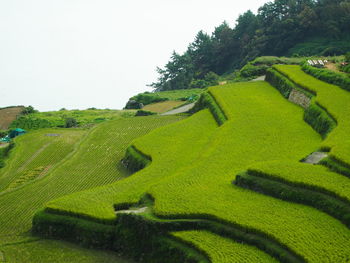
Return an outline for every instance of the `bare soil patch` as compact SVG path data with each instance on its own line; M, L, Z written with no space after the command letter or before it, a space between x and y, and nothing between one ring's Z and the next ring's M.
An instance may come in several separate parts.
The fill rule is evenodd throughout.
M3 130L7 130L12 122L20 115L24 108L25 107L9 107L11 108L6 108L0 109L0 129Z

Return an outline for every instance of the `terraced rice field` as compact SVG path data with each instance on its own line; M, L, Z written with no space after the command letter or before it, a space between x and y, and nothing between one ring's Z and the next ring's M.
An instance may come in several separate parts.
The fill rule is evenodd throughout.
M184 117L167 116L169 117L143 117L122 119L103 123L90 130L68 129L47 129L35 131L19 137L15 141L15 146L5 167L0 170L0 186L2 191L0 195L0 251L3 258L8 262L115 262L122 263L127 261L110 252L83 249L73 245L56 241L45 241L30 234L33 215L48 201L71 193L111 183L126 177L130 174L120 163L126 149L133 139L146 134L155 128L175 122ZM45 167L33 178L29 172L36 172L39 167Z
M219 223L228 228L238 228L253 235L256 240L262 237L265 241L243 241L237 237L221 238L213 233L208 233L209 228L204 230L175 232L175 236L205 254L213 262L239 262L247 252L252 258L246 258L246 262L261 262L271 260L270 256L284 262L348 262L350 258L350 233L348 228L337 219L313 207L284 201L246 189L234 184L237 175L249 169L260 169L264 172L276 174L287 181L314 189L325 189L336 197L347 200L349 192L345 186L349 184L346 177L329 171L323 167L299 163L304 157L320 148L329 147L334 155L343 161L346 155L340 155L346 149L336 142L346 137L344 132L347 126L347 106L341 102L342 107L334 107L340 111L332 110L332 104L322 105L337 119L338 125L325 141L303 119L304 112L302 108L289 102L282 97L277 90L265 82L229 84L219 87L210 88L209 92L227 117L227 121L219 127L209 110L204 110L183 121L158 129L143 137L133 141L132 145L146 156L150 156L152 160L151 164L134 175L120 181L98 188L65 196L50 202L46 206L46 213L55 214L58 221L61 215L79 216L108 225L115 223L119 216L115 214L115 208L138 203L146 193L154 198L151 213L159 218L153 221L170 220L208 220L214 224ZM314 91L320 83L311 77L303 76L309 84L308 89ZM337 101L349 95L334 85L332 92L340 92ZM299 67L294 68L300 71L293 79L296 83L302 73ZM240 247L236 257L227 252L236 250ZM269 242L274 244L279 248L266 248ZM321 99L321 92L317 92L316 100ZM148 213L138 215L147 218ZM253 242L259 250L250 246Z
M185 101L163 101L165 102L160 102L147 105L144 108L143 106L143 110L151 111L154 112L159 113L163 113L168 111L185 103L183 102Z

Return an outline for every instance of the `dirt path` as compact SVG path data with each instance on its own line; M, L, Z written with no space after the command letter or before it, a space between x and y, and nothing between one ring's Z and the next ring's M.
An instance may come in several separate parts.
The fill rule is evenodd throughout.
M184 113L193 108L195 104L196 103L192 103L188 104L173 110L171 110L160 115L171 115L180 113Z

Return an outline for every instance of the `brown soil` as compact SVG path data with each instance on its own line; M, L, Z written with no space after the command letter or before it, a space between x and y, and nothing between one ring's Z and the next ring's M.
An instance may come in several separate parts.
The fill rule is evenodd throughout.
M337 67L336 64L332 63L331 64L330 62L326 64L325 67L330 70L337 72L340 72Z
M8 108L0 109L0 130L4 130L8 129L11 123L15 120L16 120L17 116L20 115L20 114L24 108L25 107L10 107L12 108Z

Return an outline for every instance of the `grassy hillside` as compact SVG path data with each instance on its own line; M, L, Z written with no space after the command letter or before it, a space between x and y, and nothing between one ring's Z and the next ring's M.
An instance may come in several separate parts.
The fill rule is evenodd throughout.
M168 117L145 117L121 119L103 123L90 130L66 129L44 129L24 135L15 139L16 146L12 151L6 167L1 172L0 179L7 182L1 185L2 189L21 179L25 170L40 167L53 166L44 176L40 176L33 180L11 190L0 193L0 249L7 262L116 262L121 263L126 261L119 258L113 253L93 250L89 251L75 246L57 241L46 241L30 235L33 214L47 202L64 195L117 181L131 174L119 163L126 149L133 139L146 134L155 128L175 122L184 117ZM62 135L57 137L45 135L54 133ZM22 168L24 163L26 169Z
M204 253L214 262L220 262L220 257L214 253L225 250L221 245L229 241L229 247L236 247L236 240L244 243L242 251L249 251L249 243L283 262L335 262L347 262L350 231L330 212L322 213L315 204L300 205L292 198L287 202L277 195L275 198L242 188L241 184L231 184L239 173L265 163L276 162L281 173L288 173L287 163L292 167L310 153L320 148L345 127L341 125L338 118L338 127L332 131L326 141L307 124L303 120L304 113L303 109L285 100L278 91L265 82L231 84L209 89L209 93L214 99L223 111L228 120L219 127L207 110L201 111L186 120L155 131L144 137L133 141L132 145L142 154L151 158L151 164L131 177L103 187L62 197L47 204L44 212L39 213L34 221L34 228L43 234L50 235L46 230L45 223L59 230L57 223L68 224L73 228L78 226L70 218L81 217L98 223L112 231L114 223L127 228L126 217L132 222L135 216L116 214L114 210L126 209L133 205L137 207L149 206L151 210L138 216L138 224L143 221L145 230L150 221L164 234L168 231L195 229L194 225L214 234L225 233L229 239L220 242L211 250L211 246L217 238L204 232L181 232L178 237ZM342 186L348 179L320 168L305 164L300 170L303 174L320 173L334 178L333 185L328 183L326 178L318 181L297 179L292 177L284 179L313 190L323 188L334 197L342 200L348 196L348 191ZM159 237L157 233L145 231L151 243ZM135 230L135 234L123 236L130 238L146 234ZM261 251L250 252L254 258L262 257ZM151 195L154 205L145 199L145 194ZM223 252L226 261L230 262L228 252ZM79 238L88 239L86 235L78 233ZM336 86L334 92L344 92ZM286 189L292 193L295 189ZM307 200L308 195L302 192ZM60 236L59 232L52 235ZM196 241L200 236L201 242ZM251 236L247 237L247 230Z
M111 110L107 109L103 110L97 109L91 109L89 110L64 110L48 112L38 112L29 114L22 116L11 124L11 128L21 128L29 130L44 128L61 127L65 127L67 119L75 119L78 127L88 127L92 125L97 124L109 120L113 120L118 119L122 117L130 117L134 115L134 111L129 111Z
M165 102L160 102L147 105L144 108L143 106L143 110L159 113L163 113L168 111L185 103L182 101L163 101Z

